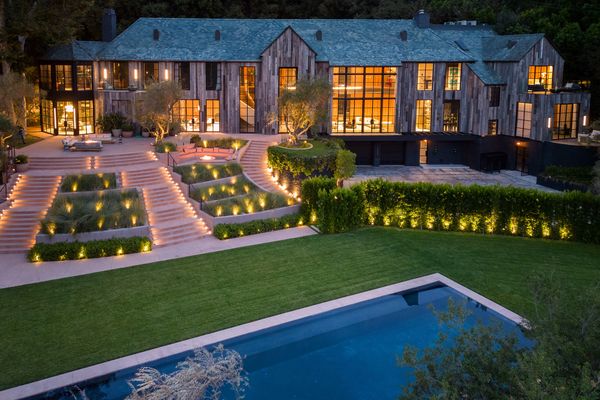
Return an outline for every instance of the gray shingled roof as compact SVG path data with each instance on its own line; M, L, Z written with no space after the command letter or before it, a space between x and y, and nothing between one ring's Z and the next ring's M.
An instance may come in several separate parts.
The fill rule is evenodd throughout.
M463 26L433 25L429 28L418 28L412 20L334 19L201 19L179 18L140 18L109 43L78 41L53 48L44 59L53 60L86 60L195 61L259 61L262 52L289 26L317 53L317 61L327 61L332 65L396 66L404 62L468 62L471 69L485 84L492 85L507 83L485 63L495 61L519 61L543 35L498 35L488 26L467 27ZM160 33L159 40L153 40L153 32L157 28ZM401 41L400 31L407 31L407 41ZM221 31L221 40L215 40L215 30ZM319 29L322 33L322 40L318 41L315 34Z
M156 61L160 60L257 61L264 50L290 25L317 54L317 61L327 61L333 65L399 65L403 61L475 61L469 55L439 39L431 30L417 28L411 20L376 20L270 19L199 19L141 18L124 31L98 54L99 59ZM407 30L408 40L404 43L400 38L401 30ZM161 31L159 41L153 40L153 29ZM214 40L215 30L221 30L221 41ZM316 40L317 29L323 32L322 42Z

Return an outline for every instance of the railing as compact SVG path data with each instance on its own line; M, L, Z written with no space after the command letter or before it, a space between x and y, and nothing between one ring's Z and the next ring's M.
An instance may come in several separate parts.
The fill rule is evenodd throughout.
M167 152L167 166L175 168L177 165L177 163L174 157L172 156L171 152Z

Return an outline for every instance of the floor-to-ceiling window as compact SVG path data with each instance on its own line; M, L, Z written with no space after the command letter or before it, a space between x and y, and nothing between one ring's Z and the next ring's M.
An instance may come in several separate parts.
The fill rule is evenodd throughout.
M85 91L92 90L92 65L77 65L77 91Z
M173 117L180 122L184 131L199 131L201 119L200 118L200 101L195 99L185 99L183 100L178 100L173 107Z
M446 100L443 104L443 132L458 132L459 128L460 102L459 100Z
M517 113L516 128L515 135L518 136L529 138L531 137L532 121L532 113L533 107L532 103L518 102L517 105Z
M240 67L239 90L240 114L240 132L245 133L255 132L256 128L255 113L255 67L242 66L244 67Z
M432 100L416 100L415 117L415 131L420 132L431 132L431 116Z
M554 119L552 133L552 139L555 140L573 138L577 137L578 120L579 110L579 104L575 103L562 103L554 105Z
M332 133L390 133L395 131L394 120L395 116L396 86L396 67L334 67L333 72L332 128Z
M144 88L153 83L159 82L159 62L143 62L144 84Z
M54 116L53 105L52 100L42 99L40 104L41 108L41 113L42 131L48 133L54 133Z
M218 99L210 99L206 101L206 132L220 132L220 103Z
M56 77L56 91L69 91L73 90L72 83L72 65L55 65Z
M281 67L283 68L279 68L279 96L281 96L285 90L294 90L297 82L297 68ZM278 119L279 123L279 133L287 133L288 131L286 124L285 117L280 110ZM291 126L288 128L293 129Z
M78 109L77 113L78 125L78 130L79 134L90 134L94 133L93 103L93 100L84 100L78 102Z
M63 135L73 135L75 127L75 109L72 101L57 101L57 116L58 134Z

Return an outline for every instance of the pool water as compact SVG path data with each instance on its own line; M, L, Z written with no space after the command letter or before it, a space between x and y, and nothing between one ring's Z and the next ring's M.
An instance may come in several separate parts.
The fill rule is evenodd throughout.
M234 349L244 356L244 368L250 381L245 393L245 399L250 400L300 399L305 400L334 399L355 400L375 400L396 399L411 377L410 369L398 367L397 356L401 355L406 344L422 349L432 345L442 328L431 309L446 310L450 298L460 303L465 303L471 314L464 324L470 326L479 321L488 324L493 322L500 323L505 333L514 332L522 338L519 329L514 323L447 287L442 286L411 293L389 295L232 339L224 342L225 347ZM90 399L124 399L131 391L126 383L139 367L135 367L81 385ZM149 365L163 372L172 372L178 362L192 354L188 352L156 361ZM47 399L61 399L72 398L63 389L37 397ZM226 393L226 398L234 398Z

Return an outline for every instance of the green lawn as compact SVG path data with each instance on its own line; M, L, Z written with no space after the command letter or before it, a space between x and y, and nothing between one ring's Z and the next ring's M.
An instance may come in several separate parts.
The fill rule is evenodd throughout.
M45 137L40 136L31 134L27 134L25 137L25 142L24 144L14 136L11 140L11 144L17 149L19 149L30 145L38 142L45 139Z
M5 388L154 347L323 301L435 272L440 272L518 312L524 312L529 308L527 278L534 272L554 273L564 284L566 290L574 292L600 281L600 246L563 242L440 232L404 231L388 228L370 228L351 233L336 235L322 235L210 254L16 288L0 290L0 320L2 324L0 339L0 388Z

